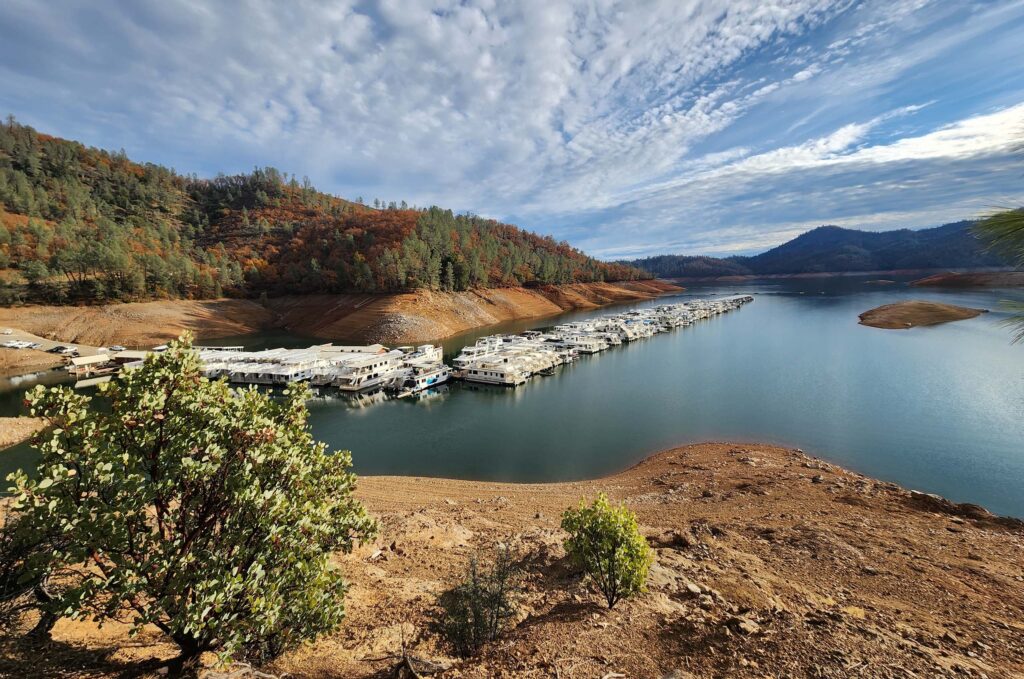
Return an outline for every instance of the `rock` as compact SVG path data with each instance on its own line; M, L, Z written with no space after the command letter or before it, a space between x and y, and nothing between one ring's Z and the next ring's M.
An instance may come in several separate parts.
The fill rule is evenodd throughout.
M648 536L647 540L650 545L656 547L666 547L678 549L682 549L689 548L692 544L691 540L684 534L674 530L669 530L656 535Z
M823 482L824 481L824 477L820 474L815 476L812 479L812 483L819 484Z
M714 602L711 596L704 594L700 595L698 600L698 604L702 609L709 610L714 607Z
M693 679L694 675L684 670L680 669L677 669L663 675L661 679Z
M849 606L842 608L843 612L850 617L862 620L866 618L866 612L863 608L855 606Z
M956 645L959 643L958 639L951 631L946 630L942 636L940 640Z
M696 596L700 596L703 592L701 587L691 582L687 582L685 586L688 592Z
M761 629L757 623L747 618L739 616L733 616L726 621L726 625L735 632L745 635L754 635L760 633Z

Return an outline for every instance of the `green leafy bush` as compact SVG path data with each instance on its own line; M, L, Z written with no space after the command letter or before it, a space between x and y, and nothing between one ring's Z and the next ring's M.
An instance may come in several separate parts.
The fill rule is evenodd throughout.
M623 505L612 506L604 494L600 494L589 507L582 499L577 508L567 510L563 515L561 526L570 536L565 542L565 549L575 565L583 570L596 585L611 609L618 601L643 590L652 556L645 539L640 535L635 515Z
M349 452L331 454L308 433L305 387L288 390L283 399L273 399L254 389L240 390L203 378L187 337L99 390L104 407L96 407L91 398L66 388L34 390L28 397L33 415L47 418L54 429L37 445L42 455L36 481L21 471L10 476L18 525L46 540L46 549L35 549L24 577L45 579L45 575L75 566L79 574L40 608L59 615L129 620L135 631L150 623L179 644L184 664L206 651L219 651L225 656L253 646L273 654L335 628L343 618L346 583L330 562L330 554L372 536L376 526L353 496L355 482Z
M489 569L481 569L476 556L470 559L464 581L442 596L439 602L443 611L441 630L456 652L463 656L471 656L477 654L485 644L495 639L500 635L515 612L513 593L516 584L517 570L507 548L499 548Z

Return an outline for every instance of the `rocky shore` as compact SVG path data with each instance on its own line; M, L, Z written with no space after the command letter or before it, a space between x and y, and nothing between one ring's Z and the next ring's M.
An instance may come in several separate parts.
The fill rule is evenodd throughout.
M294 677L391 677L402 645L445 668L443 677L919 677L1014 677L1024 672L1024 523L859 475L790 449L751 444L708 443L667 450L609 478L575 483L505 484L402 477L361 477L358 494L381 523L381 538L338 560L351 581L346 622L338 633L287 655L262 671ZM608 611L580 581L565 559L559 520L565 507L604 491L636 512L656 556L647 592ZM469 557L498 543L509 545L518 556L522 577L514 628L476 659L454 658L434 628L437 595L458 580ZM92 677L130 674L148 659L172 656L175 650L155 630L129 641L123 628L63 620L55 630L55 644L43 655L10 643L4 646L0 670L18 676Z

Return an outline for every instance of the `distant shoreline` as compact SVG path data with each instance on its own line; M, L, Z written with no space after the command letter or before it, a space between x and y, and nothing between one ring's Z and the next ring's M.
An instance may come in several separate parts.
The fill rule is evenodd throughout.
M660 279L673 283L689 283L742 282L758 280L781 280L835 278L851 278L873 276L892 276L909 277L916 276L925 277L948 274L953 275L986 275L995 274L1018 273L1024 276L1024 272L1018 272L1008 267L953 269L947 268L855 271L839 272L814 272L779 274L752 274L717 276L689 277L668 277Z

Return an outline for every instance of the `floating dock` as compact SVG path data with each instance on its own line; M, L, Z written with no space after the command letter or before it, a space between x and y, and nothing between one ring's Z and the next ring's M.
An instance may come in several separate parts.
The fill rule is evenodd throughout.
M301 382L355 394L375 393L408 396L439 387L454 378L477 384L516 387L539 375L553 375L559 366L574 362L581 355L595 354L616 346L634 342L737 309L754 299L747 295L713 300L695 300L614 313L592 319L561 324L544 331L532 330L514 335L491 335L463 348L450 367L443 362L442 347L428 344L390 349L382 345L348 346L328 343L299 349L280 348L246 352L242 347L195 347L205 377L226 380L236 384L280 386ZM94 378L141 366L148 354L166 349L163 345L150 351L126 350L73 359L68 370L78 378Z

